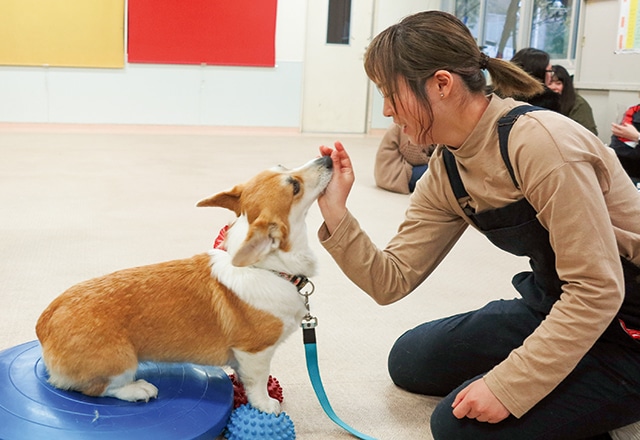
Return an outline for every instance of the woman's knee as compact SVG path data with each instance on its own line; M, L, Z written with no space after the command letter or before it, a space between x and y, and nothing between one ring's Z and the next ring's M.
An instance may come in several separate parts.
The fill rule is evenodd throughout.
M408 344L404 343L403 339L407 332L396 341L390 351L388 357L388 368L389 374L395 385L412 392L419 392L414 390L415 378L417 371L413 368L414 360L409 358L415 356L415 350L412 351Z
M447 349L445 345L437 343L436 339L426 332L424 327L420 326L405 333L397 340L391 349L388 358L388 371L393 382L398 386L408 391L421 394L440 396L445 395L460 383L459 378L455 378L453 383L447 373L449 362L446 358Z
M399 337L391 349L388 358L388 370L391 378L396 385L408 391L416 393L443 397L462 382L480 373L474 368L475 364L468 362L472 346L459 336L456 328L457 324L465 319L462 315L425 323L408 331Z
M447 394L465 380L488 371L505 358L513 348L518 347L539 322L541 318L533 314L523 302L515 300L508 301L502 300L491 302L481 309L425 323L406 332L396 341L389 354L388 363L389 373L395 384L411 392L440 396ZM499 342L496 342L496 335L500 335Z
M434 439L435 440L450 440L458 438L460 431L459 420L453 415L453 411L451 407L452 399L446 397L438 404L432 413L430 420L431 433Z

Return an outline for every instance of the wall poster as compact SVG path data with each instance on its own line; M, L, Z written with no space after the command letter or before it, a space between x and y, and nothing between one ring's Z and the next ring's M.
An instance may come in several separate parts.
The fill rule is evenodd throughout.
M275 63L275 37L277 0L128 0L128 62L133 63L198 64L274 67Z
M122 68L124 64L124 0L0 0L0 65Z
M618 25L618 33L616 43L616 53L640 53L640 29L637 28L640 24L640 17L639 0L620 0L620 17Z

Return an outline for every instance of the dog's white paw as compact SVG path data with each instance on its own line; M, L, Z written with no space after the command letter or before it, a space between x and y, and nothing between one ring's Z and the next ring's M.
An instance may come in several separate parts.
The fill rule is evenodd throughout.
M265 399L257 399L259 400L249 398L249 403L255 408L263 412L268 413L279 414L281 411L281 406L279 400L275 399L269 397Z
M122 400L134 402L135 401L144 401L148 402L151 398L156 398L158 394L158 389L153 384L141 379L116 388L110 388L105 391L104 395L114 397Z

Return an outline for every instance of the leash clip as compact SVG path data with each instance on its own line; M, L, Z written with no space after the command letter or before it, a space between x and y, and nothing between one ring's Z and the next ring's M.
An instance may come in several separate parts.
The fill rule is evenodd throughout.
M318 321L317 317L313 317L308 312L308 314L304 316L301 322L301 327L304 329L312 329L318 326Z
M301 325L302 329L312 329L316 327L318 323L318 319L311 315L310 311L309 298L315 291L315 287L313 283L309 280L303 287L311 286L309 290L305 290L299 289L299 294L304 297L304 305L308 313L302 318Z
M315 290L315 286L311 280L307 279L306 280L300 287L299 290L299 294L305 297L305 306L308 310L308 298L313 294ZM304 288L310 286L310 290L306 291L303 291Z

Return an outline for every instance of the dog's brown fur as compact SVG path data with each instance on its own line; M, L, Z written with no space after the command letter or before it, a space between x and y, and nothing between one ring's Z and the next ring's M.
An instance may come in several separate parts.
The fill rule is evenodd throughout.
M88 395L98 396L103 393L111 378L121 373L124 364L128 370L137 368L138 361L150 359L165 362L179 362L185 359L204 365L223 365L229 360L229 347L236 347L244 351L257 352L275 344L282 332L282 322L270 314L249 306L218 281L210 276L209 254L200 254L189 259L179 260L123 270L110 275L86 281L72 287L52 302L37 322L36 331L47 355L47 366L50 370L79 372L75 379L78 384L77 389ZM126 297L127 301L112 302L108 297L115 291ZM189 297L189 302L175 302L176 292ZM64 328L65 339L55 338L55 328ZM183 338L189 333L196 335L209 334L205 344L199 337ZM73 319L76 314L93 317L89 320ZM154 320L161 312L163 321ZM92 335L89 341L85 335Z

